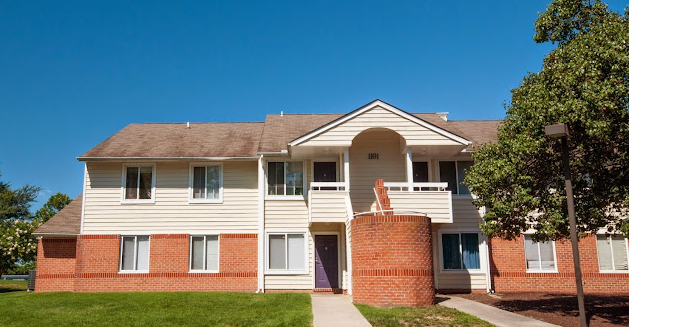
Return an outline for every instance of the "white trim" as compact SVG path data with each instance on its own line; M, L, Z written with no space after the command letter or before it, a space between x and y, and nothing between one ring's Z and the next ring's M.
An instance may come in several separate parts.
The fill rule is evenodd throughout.
M271 230L265 231L265 266L264 275L310 275L309 268L309 230L297 230ZM269 264L269 235L286 235L285 241L286 247L284 252L286 256L285 262L287 263L288 248L287 237L288 234L303 234L304 236L305 251L304 256L306 259L305 270L269 269L268 262Z
M344 152L343 165L344 175L343 173L343 178L346 184L346 187L349 192L350 188L350 176L349 155L349 148L345 148Z
M86 193L87 189L87 177L88 173L87 168L87 162L85 162L84 165L84 171L83 186L81 209L81 215L80 228L79 233L82 234L84 233L84 222Z
M406 158L405 156L406 164L406 178L408 185L408 191L413 191L413 161L412 154L410 146L406 146L405 148L406 152Z
M264 201L267 184L265 179L264 160L262 155L260 155L258 161L258 291L264 292L265 288L264 284L265 250L265 244L264 221L265 217L264 206Z
M193 162L189 164L189 174L188 197L188 203L216 203L220 204L223 203L223 178L224 180L223 171L224 171L222 163L206 162ZM195 167L206 167L205 182L205 189L207 195L207 175L208 177L207 167L219 167L219 196L217 199L197 198L199 199L193 198L193 194L194 170Z
M600 269L599 258L599 250L597 246L597 236L604 236L611 241L609 241L610 252L611 256L612 268L616 268L613 251L613 243L611 240L611 235L623 235L616 233L617 234L599 233L595 233L596 241L596 249L598 256L598 267L599 273L623 273L628 274L630 269L622 270L614 270L616 269L608 270L604 270ZM629 266L630 266L628 246L628 238L624 237L624 241L626 249L626 260Z
M337 242L336 246L337 252L336 251L338 270L338 275L337 273L338 281L337 285L339 289L344 289L342 283L342 263L341 258L344 257L344 253L341 254L343 247L341 243L340 231L316 231L318 232L311 231L314 254L314 268L311 273L312 275L312 280L314 284L314 288L318 288L316 286L316 238L317 235L333 235L337 236L336 241Z
M189 238L190 247L189 256L189 273L219 273L220 261L220 234L192 234ZM217 270L207 270L207 236L217 236ZM197 269L192 269L193 249L193 237L203 237L203 270Z
M555 241L549 241L552 246L553 258L554 268L542 269L542 261L539 242L534 242L536 244L538 249L539 267L538 269L533 269L525 268L527 273L559 273L558 268ZM526 245L527 247L526 236L528 235L532 235L535 233L523 233L523 247L525 260L523 261L526 266ZM541 243L547 243L545 242L540 242ZM533 236L531 240L533 241Z
M329 124L289 142L289 146L295 146L306 141L355 117L378 106L379 106L393 113L444 136L467 146L472 142L424 121L402 110L388 104L380 100L375 100L370 103L362 107L361 107Z
M150 235L141 234L139 235L120 235L119 239L120 241L119 252L119 269L118 273L149 273L150 262L151 244L151 239ZM134 237L134 255L133 253L134 260L133 264L135 269L131 270L123 270L122 267L123 246L125 237ZM148 238L149 246L147 262L147 270L138 270L137 268L138 260L137 253L139 245L138 237L145 236Z
M155 203L156 179L157 174L156 167L156 163L122 163L121 180L121 204L151 204ZM152 166L151 199L139 199L139 194L140 186L139 184L140 180L141 169L138 170L137 195L137 199L126 199L125 196L127 169L129 167L139 167L137 168Z
M306 160L302 159L302 160L276 159L264 161L265 179L265 200L303 200L307 195L307 165ZM300 162L302 163L302 175L303 179L302 184L302 195L268 195L268 188L269 187L268 180L268 164L271 162L284 162L284 176L285 174L285 163ZM285 186L285 175L284 177L284 184ZM284 186L284 191L284 193L286 189Z
M483 242L484 235L480 231L469 228L440 228L438 231L438 238L437 242L439 246L439 269L438 273L443 274L485 274L486 267L485 267L485 258L482 258L483 252L481 250L482 246L479 242ZM442 235L445 234L459 234L459 247L461 262L461 268L462 266L462 242L460 238L460 234L478 234L478 244L479 262L480 268L476 269L444 269L443 254L443 248Z

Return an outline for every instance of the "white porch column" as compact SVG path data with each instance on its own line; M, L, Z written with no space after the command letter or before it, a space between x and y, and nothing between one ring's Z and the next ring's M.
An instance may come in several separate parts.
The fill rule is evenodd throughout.
M265 255L264 254L265 249L264 216L264 209L265 183L265 176L263 155L260 155L258 161L258 235L258 291L262 293L265 291L264 280Z
M413 171L412 154L410 146L406 146L406 179L409 185L408 189L409 191L413 191Z
M346 185L346 190L349 191L350 183L349 163L349 148L346 148L344 152L344 161L343 165L344 171L344 181Z

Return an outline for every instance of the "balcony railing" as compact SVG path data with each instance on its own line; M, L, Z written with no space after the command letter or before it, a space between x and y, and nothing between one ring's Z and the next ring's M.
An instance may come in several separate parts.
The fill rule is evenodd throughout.
M310 190L315 191L347 191L347 184L344 182L311 182L310 185Z
M389 191L400 191L404 192L409 191L445 191L448 186L448 182L416 182L412 183L402 182L385 182L384 187Z

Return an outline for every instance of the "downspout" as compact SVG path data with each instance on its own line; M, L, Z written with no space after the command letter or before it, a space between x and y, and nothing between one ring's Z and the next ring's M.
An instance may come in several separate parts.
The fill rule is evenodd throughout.
M494 291L492 288L491 283L490 262L490 253L489 248L490 240L488 236L486 236L485 246L486 248L486 275L487 293L490 294L494 293ZM482 207L482 212L484 216L486 213L486 207Z
M264 200L265 188L264 190L265 180L263 155L259 155L258 162L258 288L256 293L265 293L264 280L264 263L265 265L264 246L265 242L264 223L265 216L264 211Z

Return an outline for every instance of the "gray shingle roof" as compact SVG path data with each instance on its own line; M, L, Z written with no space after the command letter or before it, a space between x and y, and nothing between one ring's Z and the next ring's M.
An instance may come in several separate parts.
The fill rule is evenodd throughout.
M82 194L81 194L70 202L70 203L51 218L36 229L33 233L35 235L75 235L80 233L80 229L82 206Z

